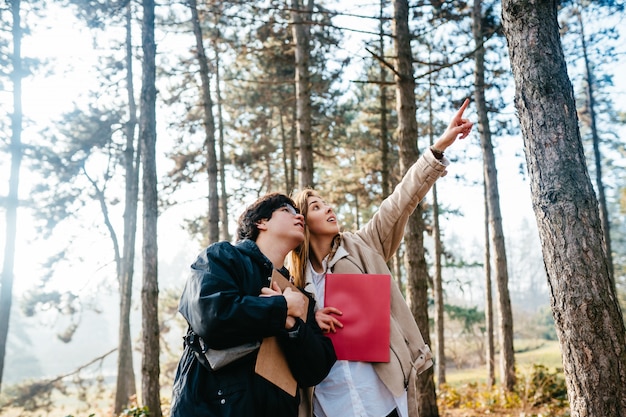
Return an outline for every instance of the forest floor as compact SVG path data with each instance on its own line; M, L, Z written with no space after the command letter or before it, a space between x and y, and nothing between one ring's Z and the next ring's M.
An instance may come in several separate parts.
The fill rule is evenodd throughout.
M512 394L505 394L497 385L491 388L486 385L486 370L484 366L464 369L451 369L446 372L446 385L438 389L438 402L440 417L565 417L569 416L565 387L561 367L561 357L558 342L541 341L515 354L518 379L516 392ZM0 409L0 417L113 417L110 407L110 402L105 399L107 395L100 392L99 399L93 402L72 401L69 397L54 395L47 410L38 409L27 413L23 408ZM81 404L74 408L77 402ZM128 414L136 416L141 414Z
M486 386L487 372L485 366L456 370L451 370L446 373L446 384L438 389L438 404L441 417L482 417L486 416L509 417L566 417L570 415L559 344L555 341L532 341L526 344L519 344L521 350L515 353L517 385L514 393L506 393L500 388L497 376L498 368L496 364L496 385L492 387Z

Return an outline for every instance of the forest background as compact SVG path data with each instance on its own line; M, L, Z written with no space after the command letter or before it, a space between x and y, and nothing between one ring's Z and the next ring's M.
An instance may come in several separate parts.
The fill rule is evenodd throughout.
M37 392L24 407L60 407L81 395L80 384L115 387L119 321L119 284L116 257L124 219L123 130L127 116L125 73L126 11L130 12L131 43L136 69L140 69L140 5L132 3L62 2L22 2L22 53L27 66L21 98L25 120L22 136L26 151L21 176L12 306L1 390L2 400L11 402L36 380L48 383L50 396ZM219 217L219 238L231 240L237 215L256 197L270 191L290 192L299 187L295 120L294 49L289 6L281 2L223 2L198 4L208 60L214 121L204 119L202 71L188 3L159 5L155 24L157 52L156 164L159 178L158 273L163 398L166 403L185 325L174 309L192 259L211 239L211 191L206 125L214 124L214 141L223 145L213 157L224 164L219 176L228 197L227 218ZM316 4L309 18L312 85L312 132L316 187L328 195L346 229L356 228L367 220L400 176L398 149L393 136L396 122L393 74L386 64L393 59L389 3L332 1ZM496 162L517 351L555 339L541 249L531 204L521 137L513 104L513 81L499 21L500 2L482 4L486 27L486 89ZM624 192L626 79L619 72L626 60L619 30L623 25L623 10L615 4L564 2L559 13L568 71L576 94L581 131L592 178L596 172L585 63L593 67L601 154L602 180L609 215L615 280L621 301L625 293L626 200ZM485 222L482 149L476 132L449 150L449 175L437 183L437 219L444 260L441 270L446 309L446 362L449 369L484 366L485 334ZM475 97L471 3L411 3L411 27L417 100L418 146L422 152L465 97ZM0 196L9 195L11 90L7 76L0 90L2 113ZM141 280L134 279L130 326L134 347L134 371L138 376L141 359ZM2 75L10 74L8 10L3 10ZM425 235L426 257L433 273L436 239L431 232ZM381 138L389 140L389 179L382 175ZM432 195L423 204L427 232L434 231ZM381 130L381 91L388 104L388 131ZM588 57L581 56L581 40L588 42ZM477 121L473 103L465 116ZM0 219L0 235L6 235L7 223ZM402 263L397 261L398 278L404 277ZM135 270L140 278L141 263L138 255ZM136 70L136 96L141 82Z

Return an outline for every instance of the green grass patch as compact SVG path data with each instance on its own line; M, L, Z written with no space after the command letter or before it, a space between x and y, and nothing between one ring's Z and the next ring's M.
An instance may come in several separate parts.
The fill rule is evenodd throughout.
M516 365L523 366L542 365L551 370L562 368L562 359L559 342L557 341L543 341L543 344L534 349L525 351L520 353L516 353L515 357Z
M560 346L558 341L534 340L523 340L519 341L515 341L514 346L516 351L515 357L516 368L518 372L530 369L535 365L542 365L552 371L562 368L562 364ZM486 365L472 368L446 370L446 383L451 386L457 386L472 383L485 384L487 379L487 372ZM499 377L499 358L496 354L495 361L495 375L497 384Z

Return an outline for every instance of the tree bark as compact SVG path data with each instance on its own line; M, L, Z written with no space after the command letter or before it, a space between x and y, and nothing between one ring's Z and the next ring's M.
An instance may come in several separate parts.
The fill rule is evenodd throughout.
M132 345L130 323L130 313L132 301L132 287L134 271L138 200L138 177L140 158L140 149L135 149L135 133L137 122L136 116L137 112L134 94L133 69L132 30L132 10L130 1L126 7L126 84L128 103L129 119L125 127L126 145L124 154L125 186L125 199L123 249L121 264L121 272L118 278L120 298L120 307L118 353L116 390L114 409L115 415L119 415L129 404L129 399L136 394L136 386L132 352Z
M435 307L436 358L435 365L435 370L438 387L446 383L445 336L445 328L444 324L445 310L442 283L442 265L441 261L442 255L442 248L439 218L439 213L437 189L436 183L432 187L433 207L433 229L434 251L434 265L433 292Z
M12 294L14 275L14 266L17 230L17 210L19 206L19 181L22 156L22 145L21 141L22 127L22 79L24 75L22 68L21 45L22 33L20 11L21 4L20 0L15 0L11 3L13 53L11 59L13 69L11 76L13 87L13 111L11 119L11 163L9 183L9 190L6 205L6 229L2 275L0 286L0 389L2 383L12 302Z
M299 184L301 189L314 186L313 169L313 153L311 125L311 91L309 69L310 47L310 29L308 25L311 20L310 16L313 9L313 0L309 0L306 7L298 0L291 0L291 9L292 30L295 47L295 64L296 106L297 110L296 117L297 135L300 152L300 173Z
M219 240L219 209L218 176L217 158L215 146L215 124L213 112L213 101L211 96L210 87L209 67L203 42L203 36L198 13L196 0L188 0L188 4L192 15L192 24L196 42L196 53L200 69L201 91L203 110L203 120L205 135L205 139L204 144L207 157L206 166L208 177L208 244L214 243Z
M613 286L615 287L614 269L612 255L612 249L610 233L610 222L606 199L605 190L602 177L602 157L599 146L600 140L596 120L595 83L588 55L584 27L581 10L577 10L577 15L580 27L581 42L587 89L587 108L589 113L589 117L593 148L595 171L595 179L598 195L600 214L604 240L605 249L609 266L609 274Z
M394 39L394 48L396 63L396 107L398 115L398 126L396 131L400 152L400 169L403 174L416 161L419 155L417 147L417 128L415 94L415 83L412 66L412 55L408 22L409 7L407 0L394 0L393 4L394 10L393 27ZM407 275L407 298L414 317L421 331L426 343L430 344L428 316L428 272L424 255L423 238L424 225L422 218L422 209L420 204L409 219L404 237L406 249L405 260ZM423 417L439 416L432 367L417 378L418 406L419 415Z
M441 232L439 220L439 208L438 201L437 184L435 183L432 188L432 197L433 217L432 234L434 242L434 251L433 256L434 260L433 295L435 307L435 334L436 339L435 372L437 380L437 386L440 387L446 383L445 337L445 309L442 276L442 261L443 251L441 239ZM433 86L432 73L429 77L429 91L428 100L429 122L429 144L434 145L434 119L432 101Z
M491 266L490 234L489 219L489 212L488 197L486 181L483 182L484 199L484 210L485 214L484 221L485 243L484 271L485 275L485 324L486 349L485 356L487 368L487 386L492 387L495 383L495 359L493 313L493 302L492 289Z
M279 106L278 110L278 114L280 133L281 143L283 150L282 155L282 159L283 173L285 180L285 189L288 193L295 188L295 184L291 181L292 179L290 175L292 171L290 167L293 165L293 159L289 159L292 153L290 137L288 137L284 124L284 119L283 108Z
M614 417L626 415L626 332L621 312L610 277L608 261L603 245L602 229L597 202L587 170L579 130L573 91L568 75L560 41L557 14L558 1L503 0L503 29L507 38L516 88L515 103L522 129L525 155L528 167L533 207L538 224L556 328L560 343L572 417L593 416Z
M485 96L484 37L482 22L482 0L474 0L472 26L474 41L477 46L475 53L475 103L479 122L478 127L483 157L484 175L487 192L488 211L494 252L496 288L499 310L500 373L502 386L509 392L514 391L515 383L515 363L513 341L513 318L508 285L508 268L505 241L502 224L495 157L492 144Z
M228 194L226 186L225 172L226 160L224 149L224 121L222 109L221 79L220 68L220 54L219 45L216 38L214 39L215 61L216 89L216 97L218 117L218 124L219 128L218 133L219 164L218 164L220 188L219 209L219 219L220 223L219 227L220 235L220 239L224 241L230 241L231 237L229 229L228 206ZM219 29L218 34L217 38L219 38Z
M158 256L157 233L158 206L156 164L156 67L155 63L156 49L154 34L155 8L154 0L143 0L142 41L143 58L142 67L142 86L141 90L139 136L142 143L142 152L143 174L142 178L143 200L143 243L142 247L143 269L142 296L142 339L143 343L142 360L142 401L149 409L151 417L161 417L159 376L160 372L159 358L160 354L158 306Z
M379 81L380 118L381 152L381 188L383 197L389 195L391 191L391 183L390 176L391 169L389 159L390 150L389 141L389 135L387 118L388 114L387 93L387 71L385 66L381 62L380 66ZM384 11L385 1L381 0L379 4L379 50L378 52L381 57L385 56L385 36L383 24L384 22Z

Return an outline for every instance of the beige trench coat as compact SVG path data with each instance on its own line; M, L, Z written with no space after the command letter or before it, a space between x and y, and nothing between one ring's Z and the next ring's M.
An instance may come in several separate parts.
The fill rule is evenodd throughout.
M338 273L386 274L392 276L386 262L395 254L403 238L405 227L409 217L439 177L446 175L446 166L450 163L445 159L439 162L428 149L408 171L391 195L383 201L378 211L369 222L356 232L343 232L340 247L328 264L329 272ZM377 374L393 395L397 397L408 391L409 417L418 417L416 385L416 376L433 365L431 350L426 344L406 302L394 280L391 278L391 309L390 362L373 364ZM302 398L299 417L312 417L312 390L302 393ZM312 284L312 278L306 275L307 287Z

